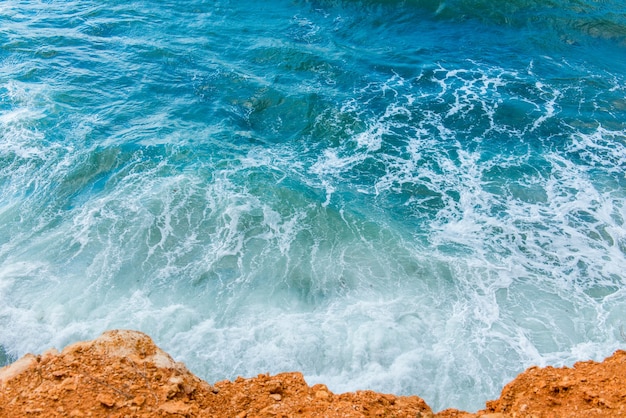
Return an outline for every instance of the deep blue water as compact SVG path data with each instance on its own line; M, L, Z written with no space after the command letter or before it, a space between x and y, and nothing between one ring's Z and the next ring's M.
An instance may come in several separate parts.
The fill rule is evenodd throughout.
M207 381L300 369L309 383L325 382L335 392L364 389L422 396L434 409L453 407L474 410L498 395L503 385L529 365L567 365L581 359L601 359L626 345L621 330L626 324L626 7L622 1L563 0L341 1L3 1L0 5L0 361L97 336L108 328L132 328L149 333L159 345Z

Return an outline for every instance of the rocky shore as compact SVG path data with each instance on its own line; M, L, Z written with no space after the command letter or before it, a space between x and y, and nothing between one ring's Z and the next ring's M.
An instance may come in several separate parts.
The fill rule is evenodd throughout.
M0 417L231 417L235 418L268 417L474 417L494 418L515 417L611 417L626 416L626 352L619 350L601 363L590 361L576 363L573 368L529 368L504 388L499 399L487 402L484 410L473 413L449 409L436 413L418 396L405 397L368 391L340 394L334 394L323 384L308 386L301 373L284 373L273 376L262 374L252 378L207 383L189 372L184 364L175 361L166 353L157 347L147 335L135 331L116 330L106 332L93 341L76 343L59 352L53 349L38 355L28 354L9 366L0 369Z

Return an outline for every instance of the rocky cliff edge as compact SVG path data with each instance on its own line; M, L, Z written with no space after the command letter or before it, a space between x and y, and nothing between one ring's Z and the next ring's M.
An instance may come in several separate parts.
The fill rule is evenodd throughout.
M366 391L341 394L334 394L323 384L308 386L301 373L284 373L273 376L262 374L252 378L209 384L189 372L183 363L176 362L146 335L135 331L116 330L106 332L93 341L76 343L59 352L53 349L38 355L28 354L9 366L0 369L0 417L226 417L241 418L264 417L435 417L442 418L463 417L505 418L510 417L626 417L626 352L619 350L601 363L590 361L576 363L573 368L531 367L506 386L498 400L488 401L484 410L474 413L448 409L435 414L423 400L416 396L405 397Z

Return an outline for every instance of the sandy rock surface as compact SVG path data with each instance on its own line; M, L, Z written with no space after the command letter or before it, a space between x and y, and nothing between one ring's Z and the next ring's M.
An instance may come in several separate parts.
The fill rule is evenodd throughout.
M626 351L619 350L601 363L589 361L575 363L573 368L531 367L505 386L499 399L487 402L487 412L496 413L507 413L514 417L593 417L626 417Z
M505 387L499 400L488 401L485 410L471 413L450 409L434 414L426 403L417 396L401 397L369 391L361 391L336 395L320 384L309 387L300 373L284 373L273 376L263 375L247 379L241 378L209 384L190 373L182 363L178 363L156 346L148 336L139 332L115 330L107 332L93 341L77 343L60 352L50 350L40 355L28 355L0 370L0 417L243 417L437 417L441 418L464 417L504 418L511 417L610 417L626 416L626 352L618 351L602 363L580 362L572 368L530 368Z
M486 402L486 409L475 414L449 409L436 414L438 418L469 417L492 418L567 418L626 417L626 351L618 350L610 357L600 363L592 361L578 362L571 368L566 367L560 368L548 367L544 368L532 367L519 375L503 389L499 399Z
M369 416L392 417L411 417L432 416L430 409L422 399L417 397L399 397L367 391L335 395L323 385L308 386L300 373L285 373L274 376L262 375L249 379L239 378L233 382L223 381L210 385L189 372L183 364L175 362L168 354L158 348L147 335L132 331L108 331L94 341L77 343L68 347L61 353L51 350L39 356L27 355L13 364L0 370L0 417L234 417L356 417Z

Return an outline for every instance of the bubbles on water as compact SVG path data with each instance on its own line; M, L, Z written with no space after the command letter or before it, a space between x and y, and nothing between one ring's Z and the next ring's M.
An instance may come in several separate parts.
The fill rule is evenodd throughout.
M326 141L308 171L319 178L318 186L327 190L327 201L344 208L382 207L397 216L379 218L386 228L399 228L401 236L414 238L413 251L420 251L452 270L446 275L433 268L427 274L441 281L447 276L453 285L448 292L460 292L453 311L441 310L444 316L463 317L464 341L469 342L472 359L465 359L474 370L489 369L495 365L482 357L486 353L500 353L490 358L515 358L522 364L573 361L575 352L587 350L588 356L595 356L604 341L615 341L615 323L596 329L610 311L602 301L618 295L624 279L619 270L626 260L621 242L624 228L623 181L624 132L599 127L594 131L580 130L562 123L559 117L564 88L568 97L575 91L550 81L537 81L534 74L525 75L496 68L449 70L441 67L412 81L395 76L380 84L372 83L335 112L330 111L320 128L343 139L337 142ZM523 116L503 115L502 108L516 102L524 105ZM433 336L433 340L455 346L460 336ZM558 123L560 132L545 138L538 130L552 129ZM462 380L470 370L460 366L453 374ZM493 389L498 383L482 382ZM354 193L368 196L354 200Z

